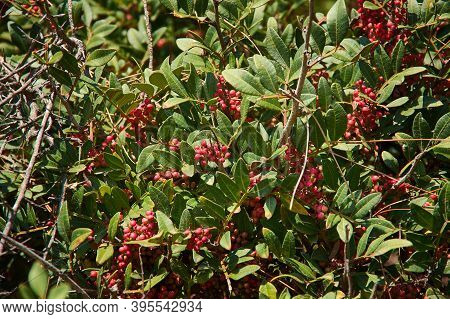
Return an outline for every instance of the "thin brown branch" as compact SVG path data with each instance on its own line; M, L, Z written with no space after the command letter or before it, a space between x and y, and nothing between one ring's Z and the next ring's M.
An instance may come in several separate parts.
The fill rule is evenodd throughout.
M310 40L312 24L314 16L314 0L309 0L309 14L308 23L306 31L302 64L301 68L301 72L294 94L297 98L301 100L301 93L303 89L309 67L308 67ZM287 143L289 137L293 126L296 122L296 120L299 114L299 109L300 103L296 100L294 100L291 112L285 127L282 133L281 142L283 145Z
M32 258L39 261L46 269L50 270L56 274L62 279L73 286L73 288L85 297L89 299L91 298L82 287L77 284L74 280L47 260L44 259L29 248L21 243L6 235L0 233L0 235L5 242L9 245L16 248Z
M220 1L218 0L213 0L214 8L215 19L215 23L214 24L217 31L218 36L221 46L223 53L226 49L226 46L223 34L221 28L219 12L219 5Z
M40 129L37 136L32 155L29 163L27 167L23 181L19 189L18 196L12 210L9 215L8 220L3 231L3 235L8 236L11 229L15 217L20 207L21 201L23 200L31 175L33 168L40 150L41 143L43 138L49 117L53 107L54 101L54 94L53 93L46 105L46 109L42 120ZM4 238L0 242L0 256L3 252L4 244Z
M143 0L144 14L145 19L146 31L148 40L147 53L148 51L149 61L149 66L150 70L153 70L153 39L152 35L151 16L151 11L148 4L148 0Z

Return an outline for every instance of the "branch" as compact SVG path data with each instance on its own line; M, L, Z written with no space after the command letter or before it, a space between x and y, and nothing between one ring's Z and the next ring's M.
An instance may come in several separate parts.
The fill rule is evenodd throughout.
M310 132L309 131L309 123L307 120L306 125L306 143L305 150L304 161L302 169L297 182L295 186L293 191L292 196L290 203L290 208L288 209L292 210L292 209L294 202L295 195L304 174L308 160L308 156L309 142L310 138L309 137Z
M222 51L225 51L226 47L225 41L222 33L221 28L219 12L219 0L213 0L215 17L215 27L217 31L218 37L221 45Z
M75 30L73 18L73 5L72 0L68 0L68 4L67 2L68 8L68 14L69 24L73 35L75 32Z
M62 178L61 187L61 193L60 198L58 204L58 215L60 212L65 199L66 188L67 184L67 175L63 174ZM54 242L56 235L57 226L57 222L56 222L53 228L51 237L47 246L44 252L43 259L47 259L47 256Z
M51 263L47 261L27 247L21 243L6 235L0 233L2 240L7 242L11 246L15 247L30 257L41 262L41 263L45 268L50 270L58 275L62 279L67 282L71 284L75 290L82 294L86 298L90 299L90 297L83 288L76 283L73 279L66 274Z
M310 39L313 17L314 19L314 0L309 0L309 16L308 23L306 31L304 48L301 72L294 94L301 101L301 94L305 82L308 69L308 60L310 43ZM298 100L294 100L292 110L290 116L282 133L281 140L282 144L286 144L290 135L292 128L295 123L299 113L299 108L300 104Z
M53 93L46 106L46 109L42 120L40 129L38 133L31 158L26 170L24 179L20 187L16 201L10 214L7 222L3 231L3 236L8 236L11 229L15 217L20 207L21 202L24 197L31 175L37 157L39 153L42 140L47 124L49 117L53 107L53 101L54 95ZM5 241L3 237L0 242L0 255L2 255Z
M151 22L150 17L151 19L151 13L148 4L147 0L143 0L144 14L145 20L146 30L148 41L148 45L147 49L149 57L149 66L150 70L153 70L153 42L152 31Z
M16 95L20 93L29 87L32 81L34 81L46 68L46 66L43 67L26 81L20 88L12 92L6 97L2 100L0 102L0 106L2 106L6 103Z

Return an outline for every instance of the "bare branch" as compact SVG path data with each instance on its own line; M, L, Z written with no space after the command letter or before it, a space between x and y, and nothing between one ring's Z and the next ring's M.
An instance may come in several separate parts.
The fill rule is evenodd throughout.
M303 89L309 67L308 68L308 63L310 43L310 39L313 17L314 19L314 0L309 0L309 16L308 23L306 31L301 72L294 95L301 101L301 93ZM294 100L290 116L282 133L281 142L282 144L286 144L290 135L292 128L295 123L300 111L299 109L300 103L296 100Z
M45 268L50 270L56 274L62 279L67 282L71 284L75 290L82 294L86 298L90 299L90 297L82 287L77 284L74 280L65 273L48 261L44 259L29 248L21 243L6 235L0 233L1 238L2 236L2 241L5 241L9 245L14 247L18 249L30 257L34 259L39 261Z
M8 236L11 229L15 217L20 207L21 201L23 200L31 175L37 157L39 153L41 144L48 120L53 107L54 94L53 93L46 105L46 109L42 120L40 129L38 133L31 158L26 170L24 178L22 183L19 189L18 196L12 210L9 215L8 220L3 231L3 236ZM3 252L4 244L4 238L0 242L0 256Z
M153 39L152 34L151 19L150 21L151 16L151 12L148 4L148 0L143 0L144 14L145 20L146 30L148 41L148 45L147 50L149 58L149 66L150 70L153 70Z

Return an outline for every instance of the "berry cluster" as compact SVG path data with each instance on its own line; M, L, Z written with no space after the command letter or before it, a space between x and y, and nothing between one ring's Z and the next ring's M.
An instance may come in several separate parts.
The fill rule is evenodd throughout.
M217 89L215 93L214 92L214 97L217 98L217 104L210 106L210 111L215 111L218 109L220 109L232 119L240 119L241 93L237 91L233 90L229 90L226 88L226 84L225 80L223 76L219 76L217 85Z
M328 207L322 203L326 202L325 195L319 183L323 180L322 166L315 166L314 159L311 155L307 161L308 161L295 196L307 204L310 205L318 219L324 219L325 215L328 211ZM291 172L299 174L301 172L304 161L304 155L299 153L295 147L289 147L286 151L286 156Z
M236 226L234 222L229 222L225 230L229 230L231 234L231 250L235 250L249 243L248 233L246 232L240 232L238 228Z
M37 4L37 2L42 2L47 0L29 0L29 4L23 4L22 7L24 10L31 14L36 16L40 16L42 15L42 11L40 7Z
M201 247L205 244L211 239L212 235L209 228L203 228L199 227L193 231L189 230L189 229L184 232L184 235L189 237L188 243L186 247L187 250L190 250L199 251Z
M175 152L179 151L180 147L181 141L180 141L176 138L174 138L170 140L168 144L169 148L169 150Z
M397 299L416 299L423 298L423 287L419 286L421 285L417 283L412 283L407 284L405 283L395 284L397 285L388 288L383 295L384 298Z
M147 97L144 101L140 103L138 107L131 111L129 115L127 117L127 122L133 125L142 124L144 125L152 121L153 118L152 113L155 107Z
M209 143L205 140L202 140L200 145L194 146L195 154L194 160L198 163L203 167L207 166L209 162L211 162L222 165L231 155L228 151L228 147L225 145L221 145L218 143Z
M396 187L395 186L396 182L397 184L397 179L393 178L389 178L388 176L382 175L372 175L371 178L372 183L372 187L371 192L379 192L384 193L389 191L395 189L397 190L399 194L404 194L408 193L410 185L406 183L402 183Z
M152 288L148 292L145 297L151 299L171 299L175 298L178 294L183 285L181 277L176 274L172 272L160 283L156 286Z
M376 94L373 89L365 85L361 79L356 82L357 89L354 90L353 95L353 112L347 115L347 129L343 137L348 140L358 140L365 133L370 133L376 130L378 127L377 121L388 113L384 110L379 108L377 104L373 102L376 98ZM368 97L368 98L361 96L361 93Z
M265 214L264 207L264 205L259 197L255 197L257 198L253 198L248 201L248 205L251 209L251 211L250 215L253 223L257 224L261 218L263 218Z
M117 287L120 291L123 285L125 270L130 262L134 265L139 265L142 258L144 264L152 263L163 252L151 249L154 247L142 249L140 252L138 246L126 243L135 240L143 240L153 237L157 232L157 227L154 211L147 211L146 216L139 219L131 219L127 227L123 228L123 243L118 250L119 254L114 258L110 271L103 274L103 278L109 288Z
M369 9L364 7L365 0L358 0L358 8L359 18L354 27L361 30L362 33L372 42L390 43L386 48L392 48L397 42L401 40L407 43L411 32L406 29L399 28L400 25L407 23L407 17L406 0L398 0L388 1L384 7L377 10Z
M250 183L249 185L249 189L253 188L255 185L261 181L261 175L254 171L250 171L249 174Z
M328 72L324 69L319 69L321 70L318 70L314 73L312 74L310 78L312 83L316 89L317 90L318 85L321 77L322 77L328 80L329 78L330 77Z

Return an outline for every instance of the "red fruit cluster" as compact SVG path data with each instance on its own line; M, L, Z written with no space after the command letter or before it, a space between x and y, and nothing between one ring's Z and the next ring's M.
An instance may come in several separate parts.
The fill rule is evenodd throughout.
M317 70L314 74L311 75L311 81L315 88L317 89L318 85L319 82L321 77L323 77L328 80L329 78L329 73L324 69L319 69L321 70Z
M176 138L174 138L170 140L168 144L170 151L176 152L178 151L180 147L181 141L180 141Z
M377 104L370 100L376 100L376 94L373 89L365 85L362 80L356 82L357 89L354 90L353 95L353 112L347 115L347 129L343 137L348 140L358 140L365 133L370 133L374 131L378 128L378 120L388 113L384 110L379 108ZM367 96L368 98L361 96L361 93Z
M386 291L383 296L384 298L395 299L418 299L422 297L423 295L423 288L419 284L411 283L405 284L407 283L401 283L389 288Z
M211 239L212 235L209 228L202 228L200 227L193 231L192 231L188 229L184 233L185 236L190 236L186 249L189 250L199 251L201 247L205 244Z
M33 15L40 16L42 15L42 11L40 7L36 4L41 1L39 0L29 0L29 4L23 4L22 7L23 9ZM42 0L41 2L42 2L46 0Z
M407 23L407 17L406 0L398 0L388 1L384 7L377 10L375 10L364 8L364 4L365 0L358 0L358 8L359 18L354 27L361 30L364 35L372 42L390 43L389 47L393 48L394 44L401 40L407 43L411 32L406 29L399 28L399 26ZM376 5L374 1L369 1Z
M175 298L183 285L181 277L174 273L170 273L163 281L156 286L152 288L148 292L145 297L151 299L171 299Z
M322 190L320 183L323 179L322 167L315 165L313 156L308 156L307 163L303 175L296 193L296 197L311 206L318 219L323 219L325 214L328 210L327 206L321 203L325 201L325 195ZM292 173L300 174L302 170L304 161L304 155L299 153L295 147L289 147L286 151L286 157Z
M234 119L240 119L241 93L237 91L233 90L228 90L226 87L226 82L223 76L219 76L216 93L215 91L214 96L217 100L217 104L210 107L210 111L215 111L220 108L225 114Z
M154 182L161 181L165 181L171 179L175 180L181 178L179 177L183 177L183 179L188 179L188 178L185 174L181 174L174 168L170 169L168 169L168 170L155 173L152 178Z
M194 146L195 153L194 160L198 163L203 167L207 166L209 162L213 162L217 164L222 164L232 155L228 152L228 148L226 145L222 145L218 143L209 143L205 140L202 140L200 145Z
M236 226L234 222L229 222L225 230L229 230L231 234L231 250L235 250L249 243L248 233L246 232L240 232L238 228Z
M253 223L257 224L261 218L263 218L265 214L264 207L264 205L259 197L255 197L257 198L250 199L248 203L248 205L251 209L251 211L250 215Z
M261 179L261 175L254 171L250 171L249 174L250 183L249 185L249 189L253 188Z
M399 195L408 193L410 186L408 183L401 183L400 185L396 186L394 185L397 183L397 179L393 178L389 178L388 176L382 175L372 175L371 178L372 183L372 187L371 192L380 192L382 193L395 189L397 190Z
M141 102L137 108L130 112L130 113L127 117L127 122L134 125L139 124L144 124L144 125L151 121L153 118L152 113L155 107L151 102L150 99L146 98L143 102Z
M153 263L162 253L161 249L147 248L139 250L139 246L126 243L135 240L144 240L153 237L157 232L157 224L155 219L155 215L153 211L147 211L145 216L138 219L131 219L128 225L123 230L123 243L118 250L118 255L114 257L110 271L103 274L103 279L107 284L108 288L118 287L119 291L123 288L125 271L130 262L134 265L140 265L141 259L145 265ZM128 295L123 297L134 297Z

